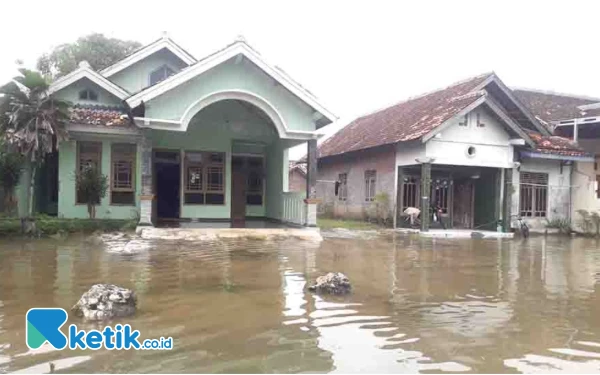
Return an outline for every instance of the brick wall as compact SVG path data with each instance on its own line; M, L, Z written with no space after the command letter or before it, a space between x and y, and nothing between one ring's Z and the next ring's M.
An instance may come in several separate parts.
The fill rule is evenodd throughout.
M370 150L366 150L320 159L318 166L317 197L322 200L319 209L320 213L342 218L364 219L367 211L371 208L373 203L365 201L365 170L376 170L376 193L387 193L390 201L389 211L393 211L395 168L395 149L391 146L382 146ZM334 192L336 179L340 173L347 173L348 192L346 201L340 201Z
M292 169L289 173L289 191L292 192L306 192L306 176L302 173L296 169Z

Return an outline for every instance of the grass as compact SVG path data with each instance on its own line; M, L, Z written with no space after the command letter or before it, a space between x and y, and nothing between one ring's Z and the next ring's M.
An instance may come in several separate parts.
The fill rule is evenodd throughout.
M67 219L41 215L36 217L36 226L41 235L45 236L55 234L59 232L72 233L80 232L83 233L90 233L96 231L108 232L111 231L129 231L134 230L137 224L137 220L98 219ZM19 218L7 217L2 217L0 220L0 237L5 236L21 235L21 222Z
M371 230L380 229L381 227L375 224L363 221L353 220L347 220L324 218L317 218L317 224L319 228L325 230L329 229L340 228L352 230Z

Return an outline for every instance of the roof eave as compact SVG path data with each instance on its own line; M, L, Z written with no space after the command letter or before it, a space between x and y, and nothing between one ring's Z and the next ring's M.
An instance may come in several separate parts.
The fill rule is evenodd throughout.
M114 64L98 72L105 77L109 77L144 59L149 56L163 49L164 48L168 50L189 66L197 62L195 58L169 38L168 37L164 37L141 48L137 51Z
M52 94L65 88L78 81L83 78L86 78L93 82L113 95L122 100L125 100L130 94L125 90L107 79L90 68L89 64L82 62L76 70L58 79L51 84L49 90L49 94Z
M264 61L260 55L243 41L236 41L235 43L203 60L183 71L170 77L165 80L134 95L127 99L127 103L133 108L142 102L146 102L180 85L237 55L241 54L259 67L275 80L315 110L332 122L336 121L338 117L328 110L305 89L293 81L284 74Z

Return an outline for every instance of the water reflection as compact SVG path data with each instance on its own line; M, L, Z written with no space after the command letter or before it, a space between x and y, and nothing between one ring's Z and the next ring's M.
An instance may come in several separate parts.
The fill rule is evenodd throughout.
M388 235L366 239L330 237L320 245L296 241L220 241L199 243L173 242L136 242L124 237L111 238L107 245L99 246L75 237L65 241L0 241L0 372L48 372L51 363L62 372L466 372L600 372L600 248L596 240L533 237L525 241L423 239L417 237ZM31 353L24 343L24 315L28 308L39 306L58 306L68 309L89 286L97 282L111 282L137 290L141 307L135 317L128 321L146 337L174 336L176 348L168 352L78 352L45 350ZM306 291L306 284L327 271L345 272L354 283L353 293L345 297L317 296Z

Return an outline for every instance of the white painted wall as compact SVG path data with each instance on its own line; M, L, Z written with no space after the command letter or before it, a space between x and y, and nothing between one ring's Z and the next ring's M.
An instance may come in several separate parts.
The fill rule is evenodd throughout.
M467 126L460 126L459 122L463 119L458 120L439 133L437 137L430 139L426 144L426 157L434 158L434 164L492 167L501 168L511 168L513 161L513 148L509 143L509 135L502 124L492 117L489 111L483 107L478 107L468 114ZM475 154L471 157L467 152L469 147L475 147ZM484 127L477 126L477 119L479 115L479 121Z
M556 160L532 159L525 159L521 161L520 170L513 169L513 182L514 192L512 196L511 207L512 215L520 215L520 172L535 172L548 174L547 217L550 221L555 218L569 218L571 214L570 179L571 179L570 166L564 165L561 174L560 161ZM537 230L542 230L546 228L546 218L523 218L530 228ZM514 216L512 222L513 227L517 227Z
M600 174L600 172L594 170L594 162L577 162L575 165L572 177L573 193L573 201L572 214L575 221L579 220L579 215L577 214L577 210L582 209L589 211L595 211L600 212L600 199L597 198L596 191L596 173Z
M425 144L420 143L402 143L402 142L397 145L396 154L396 167L401 166L413 165L418 164L416 159L425 157L425 151L426 149Z

